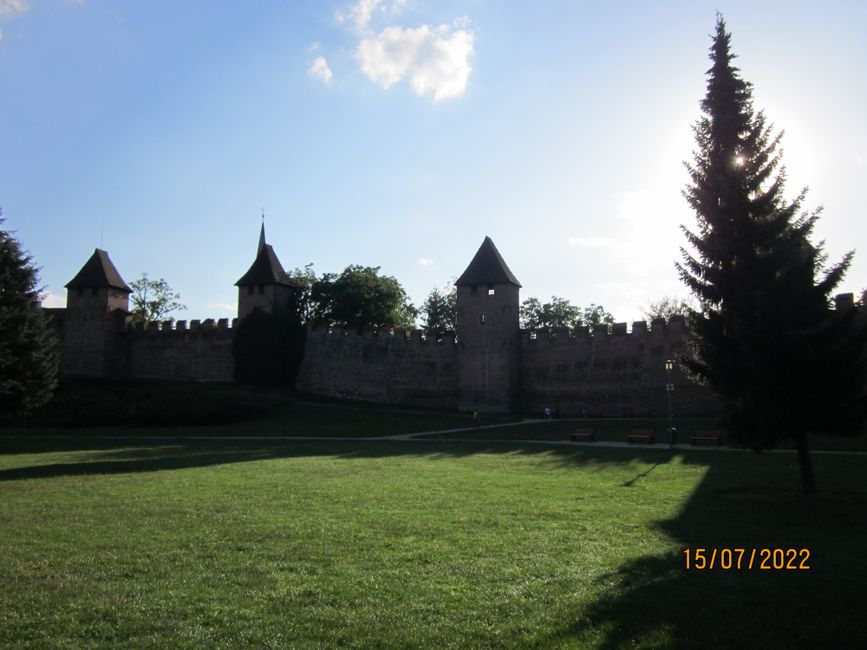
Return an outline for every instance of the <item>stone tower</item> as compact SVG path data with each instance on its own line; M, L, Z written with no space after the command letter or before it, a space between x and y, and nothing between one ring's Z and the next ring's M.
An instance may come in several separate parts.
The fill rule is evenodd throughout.
M457 294L457 319L456 328L459 345L458 371L459 375L459 408L484 412L503 412L517 410L518 404L520 340L519 339L519 293L521 285L509 269L490 237L486 237L467 268L456 282Z
M286 274L271 245L266 244L264 224L261 229L256 259L248 270L235 284L238 288L238 318L242 319L258 307L269 314L281 309L291 309L295 298L295 284Z
M96 249L74 278L67 285L67 306L64 318L61 372L66 375L89 376L113 376L121 369L117 367L119 336L124 329L129 310L129 296L131 291L104 250Z

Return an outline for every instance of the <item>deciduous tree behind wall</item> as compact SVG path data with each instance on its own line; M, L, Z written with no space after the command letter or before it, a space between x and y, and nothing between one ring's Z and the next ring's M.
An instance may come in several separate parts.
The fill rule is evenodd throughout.
M593 303L588 307L582 308L571 304L568 299L552 296L550 302L542 303L536 298L528 298L522 302L519 310L520 326L525 329L545 329L588 327L604 324L610 324L614 322L614 317L601 306Z
M129 284L132 290L130 297L132 312L132 319L134 323L146 326L151 322L165 320L172 311L185 310L186 306L179 302L180 294L174 291L164 279L150 280L147 273L142 273L141 277Z
M365 267L351 264L339 275L327 273L313 283L310 297L314 321L360 330L364 328L412 328L417 311L408 299L406 292L394 277L381 275L378 267Z
M821 246L809 240L820 211L802 212L804 192L791 201L783 197L785 175L778 146L782 135L775 135L762 112L753 112L751 85L743 80L731 62L730 37L722 17L718 17L711 53L712 67L708 73L707 93L701 105L704 115L694 127L697 146L693 163L687 165L692 180L684 195L696 214L697 228L684 230L691 250L683 250L683 264L677 264L682 278L700 302L700 309L690 316L690 357L686 361L688 370L722 397L728 431L738 440L759 451L791 439L797 444L803 488L809 492L816 488L807 443L809 432L824 432L845 420L852 431L863 411L865 378L864 347L867 330L862 314L855 309L838 312L829 309L831 294L851 263L852 252L826 270Z
M10 232L0 227L0 416L26 414L49 400L57 383L58 361L55 336L48 326L39 300L38 276L30 257L22 251L20 245ZM0 217L0 226L5 222Z

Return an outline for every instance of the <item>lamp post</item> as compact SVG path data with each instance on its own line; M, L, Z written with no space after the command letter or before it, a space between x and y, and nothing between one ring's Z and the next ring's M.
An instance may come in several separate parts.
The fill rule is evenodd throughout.
M673 359L667 359L665 362L665 368L667 376L666 383L666 389L668 408L668 420L669 425L668 430L669 434L670 446L672 450L677 442L677 431L673 426L672 403L672 394L674 390L674 385L672 379L672 371L674 363Z

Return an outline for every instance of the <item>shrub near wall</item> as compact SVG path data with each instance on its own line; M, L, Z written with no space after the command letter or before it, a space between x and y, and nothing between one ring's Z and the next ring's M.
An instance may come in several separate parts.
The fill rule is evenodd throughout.
M279 311L272 313L267 313L257 308L239 322L235 332L232 351L235 363L235 379L238 383L265 386L294 386L303 356L305 336L305 331L296 315L289 311Z
M27 424L32 427L80 428L118 426L192 426L234 423L253 420L274 413L280 400L276 396L224 383L166 382L131 381L119 382L96 380L65 380L61 384L53 399L28 419Z

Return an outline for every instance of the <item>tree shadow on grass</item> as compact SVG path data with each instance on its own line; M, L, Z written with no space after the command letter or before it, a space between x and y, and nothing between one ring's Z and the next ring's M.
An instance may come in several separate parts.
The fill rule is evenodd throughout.
M643 647L728 648L821 648L864 647L862 592L867 573L863 541L867 539L867 491L847 483L857 472L834 472L840 458L815 458L826 491L806 499L790 484L797 479L796 462L775 462L778 468L763 475L754 455L740 455L735 464L710 464L700 484L676 516L655 525L672 540L675 551L640 557L597 579L603 595L584 611L563 611L563 627L541 645L558 646L594 637L602 648ZM720 568L718 554L714 569L695 570L694 550L702 547L709 559L715 549L745 548L740 567ZM807 569L774 569L774 555L761 569L762 549L791 549L808 549ZM857 457L845 460L854 469L867 469L867 461ZM691 570L686 570L685 548L693 554ZM739 482L732 480L738 464L742 472ZM751 550L760 549L750 570ZM804 555L799 553L793 566L801 566Z
M169 440L153 440L86 438L17 438L0 441L0 455L66 452L75 454L75 462L41 463L0 470L0 482L12 480L137 473L204 467L281 458L328 456L344 459L357 458L377 458L412 455L433 458L456 458L490 453L533 455L545 455L552 464L563 466L626 464L651 458L655 467L672 459L671 454L664 450L640 449L579 449L572 446L482 441L377 441L360 439L356 441L314 440L283 441ZM631 480L630 484L649 474L649 470Z

